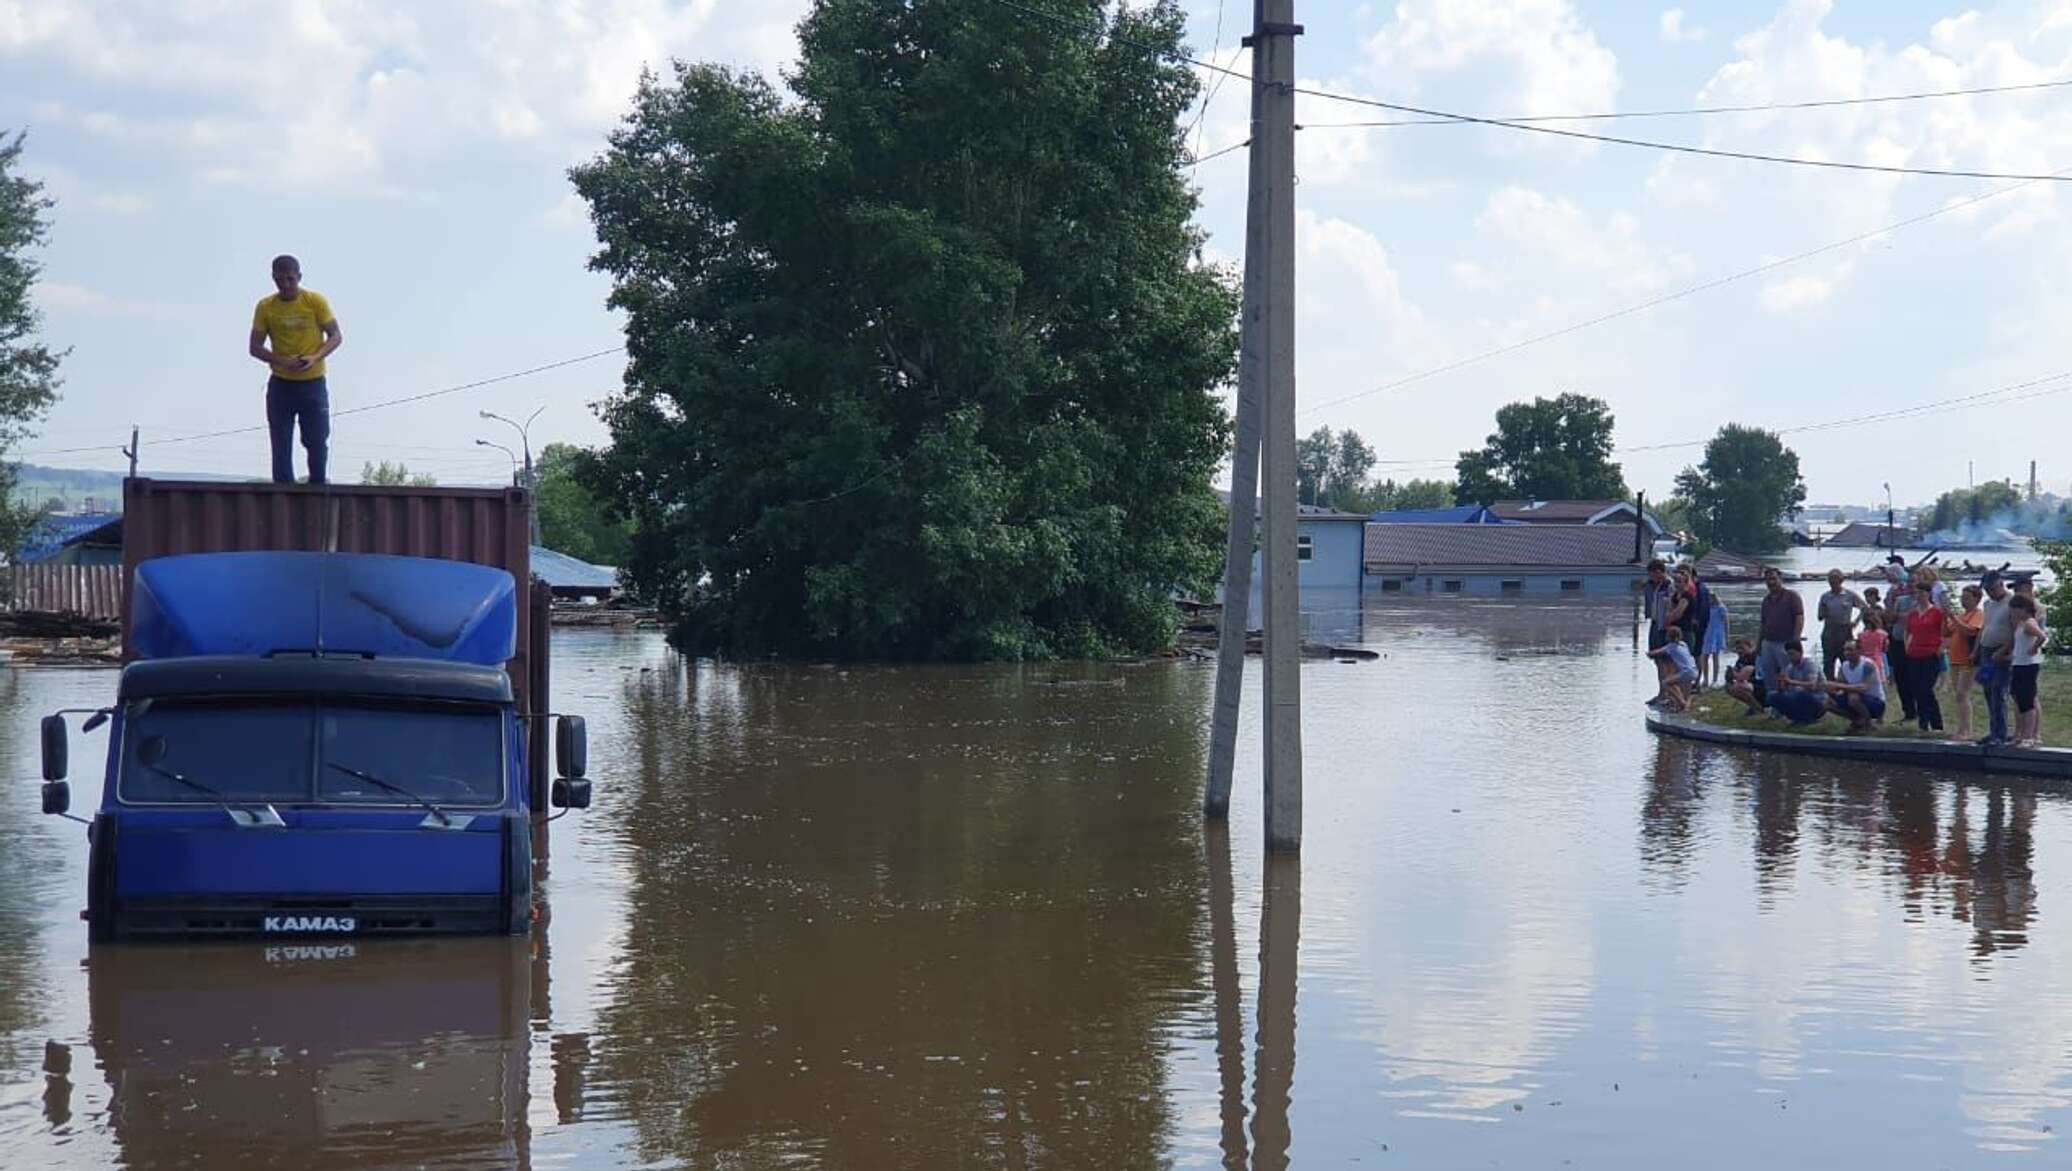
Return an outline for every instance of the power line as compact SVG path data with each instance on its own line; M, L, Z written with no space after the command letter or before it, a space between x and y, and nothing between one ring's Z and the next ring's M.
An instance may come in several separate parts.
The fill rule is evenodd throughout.
M1767 430L1778 436L1824 432L1943 413L1977 405L1999 406L2072 392L2072 384L2051 386L2072 379L2072 369L1987 390L1906 406L1812 423L1791 425ZM1613 449L1614 454L1633 454L1701 447L1711 442L1713 437L1698 439L1619 446ZM1404 469L1455 465L1457 460L1433 458L1416 460L1377 460L1375 465Z
M1227 77L1218 75L1206 93L1188 133L1194 140L1195 144L1191 153L1199 154L1201 130L1210 107ZM1219 0L1210 56L1214 58L1220 50L1224 16L1228 0Z
M1576 114L1506 116L1495 120L1506 123L1534 123L1659 118L1816 109L2031 91L2072 86L2072 79L2042 82L1875 96L1755 104ZM1458 124L1459 118L1449 116L1383 120L1306 123L1300 129L1371 128Z
M1215 151L1210 151L1197 160L1189 160L1186 166L1200 166L1209 160L1217 160L1228 153L1251 145L1251 139L1246 139L1240 143L1233 143Z
M1305 415L1395 389L1634 314L1864 242L2030 186L2035 180L2027 180L1970 197L1863 233L1716 278L1587 319L1394 380L1382 385L1302 409ZM2072 177L2072 167L2057 173Z
M1654 141L1564 129L1553 126L1473 116L1331 92L1296 87L1297 94L1469 124L1492 126L1557 137L1717 158L1872 173L1959 178L2036 181L2065 181L2072 176L1910 167L1794 157Z
M1526 122L1482 117L1293 85L1289 91L1299 95L1457 123L1490 126L1578 140L1735 160L1871 173L1958 178L2039 181L2067 181L2071 176L1908 167L1782 156L1597 134ZM989 0L995 4L1079 34L1094 36L1180 63L1248 80L1242 73L1165 48L1114 35L1104 28L1077 22L1010 0Z
M623 351L625 347L623 343L589 353L512 372L332 412L332 419L453 394L530 376L590 361ZM248 426L174 437L158 441L153 446L160 447L266 431L266 424ZM101 444L70 448L20 452L16 457L45 456L114 450L115 444Z

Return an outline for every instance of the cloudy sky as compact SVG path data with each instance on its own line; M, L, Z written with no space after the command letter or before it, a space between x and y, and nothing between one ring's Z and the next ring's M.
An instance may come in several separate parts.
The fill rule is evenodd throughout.
M28 127L30 166L60 202L41 295L49 340L72 347L64 402L23 455L36 463L114 468L131 423L144 427L147 470L255 471L265 466L263 435L207 436L260 421L264 372L243 355L244 335L274 252L299 253L308 285L330 296L348 336L331 374L335 411L590 354L618 341L603 281L583 268L593 240L563 171L598 150L643 65L702 58L775 71L791 58L803 0L342 0L284 5L225 0L0 0L0 127ZM1626 448L1699 441L1726 420L1786 429L2032 384L1952 410L1793 435L1814 500L1924 500L1975 475L2025 477L2031 457L2055 491L2072 482L2062 437L2072 426L2072 307L2063 279L2072 255L2059 184L1876 175L1687 156L1467 125L1328 126L1391 114L1307 97L1299 103L1299 423L1361 430L1399 474L1442 475L1506 400L1573 389L1610 400ZM1764 104L2037 83L2072 78L2072 0L1962 4L1898 0L1685 1L1680 7L1581 0L1298 0L1300 73L1309 87L1496 117ZM1969 171L2047 173L2072 167L2072 88L1909 102L1586 124L1606 133L1758 153ZM451 482L496 480L509 464L473 440L510 438L475 412L542 413L533 439L603 440L590 405L615 387L619 365L611 358L338 420L335 460L399 459ZM1198 168L1215 256L1240 256L1244 151ZM1245 0L1189 0L1195 48L1236 67ZM1198 134L1203 154L1245 139L1245 88L1215 81ZM1660 496L1695 447L1624 452L1629 481ZM1541 342L1530 339L1855 237L1867 238Z

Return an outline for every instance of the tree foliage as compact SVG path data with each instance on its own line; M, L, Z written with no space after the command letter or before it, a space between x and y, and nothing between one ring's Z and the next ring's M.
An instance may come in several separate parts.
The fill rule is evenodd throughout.
M1698 538L1709 546L1746 554L1770 553L1783 549L1789 541L1778 522L1796 515L1806 496L1797 455L1783 444L1776 433L1729 423L1707 445L1699 467L1686 467L1676 478L1676 493L1688 502L1688 522Z
M1453 485L1445 480L1412 480L1400 485L1392 480L1376 481L1369 475L1379 460L1375 449L1352 429L1336 432L1325 426L1297 440L1298 491L1301 502L1356 513L1401 509L1448 507L1453 501Z
M1175 626L1173 590L1209 590L1221 568L1223 513L1207 485L1227 446L1228 420L1214 392L1234 370L1236 299L1229 278L1203 265L1179 117L1198 92L1191 70L1142 47L1178 49L1183 14L1173 1L1108 9L1082 0L1031 0L1085 33L968 0L820 0L800 25L800 56L786 96L758 76L680 62L668 79L646 78L605 154L571 172L602 242L592 266L613 277L610 304L628 315L625 387L602 411L613 441L583 478L635 526L626 573L670 617L676 642L698 652L904 658L1002 658L1096 655L1166 646Z
M411 473L403 462L394 463L384 460L378 463L366 462L363 466L360 483L364 485L425 487L437 486L437 479L429 474Z
M1614 419L1607 404L1598 398L1565 392L1555 397L1508 404L1497 411L1496 428L1481 449L1462 452L1456 466L1456 500L1461 503L1488 504L1507 499L1625 499L1627 492L1619 465L1611 460Z
M2054 633L2049 648L2056 654L2072 653L2072 642L2059 632L2072 630L2072 540L2047 540L2035 543L2055 581L2053 586L2038 591L2039 598L2048 609L2047 624Z
M2027 535L2058 537L2066 532L2062 503L2054 499L2028 500L2019 489L2004 481L1989 481L1975 487L1955 489L1942 493L1924 519L1926 532L1975 539L1990 537L2002 528Z
M11 555L20 548L45 510L18 499L19 465L6 455L41 422L58 398L59 368L66 352L53 350L39 339L40 316L33 305L32 290L41 269L30 253L47 241L48 212L54 205L38 183L19 172L25 138L19 131L10 138L0 133L0 552Z
M596 456L569 443L551 443L542 450L535 466L537 484L535 505L539 513L542 542L549 548L597 565L614 566L624 565L630 556L632 533L630 521L612 514L604 502L583 481Z

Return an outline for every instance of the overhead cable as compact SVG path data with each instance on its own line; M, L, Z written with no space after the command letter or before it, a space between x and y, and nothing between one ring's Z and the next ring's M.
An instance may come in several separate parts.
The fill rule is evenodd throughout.
M1458 123L1490 126L1584 141L1735 160L1870 173L1940 177L2040 181L2068 181L2072 176L1913 167L1794 157L1606 135L1519 121L1482 117L1294 85L1289 91L1299 95ZM989 0L995 4L1076 33L1097 37L1180 63L1250 81L1245 73L1188 56L1178 51L1117 36L1103 28L1074 21L1010 0Z

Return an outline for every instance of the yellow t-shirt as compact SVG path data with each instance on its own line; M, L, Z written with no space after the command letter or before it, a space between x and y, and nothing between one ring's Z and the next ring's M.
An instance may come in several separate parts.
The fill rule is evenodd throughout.
M323 335L321 327L335 320L326 298L304 287L294 301L284 301L276 294L265 297L256 305L252 327L254 332L264 331L277 360L272 368L275 376L288 380L311 380L324 376L325 366L321 360L304 370L289 370L280 363L286 359L316 352L322 345Z

